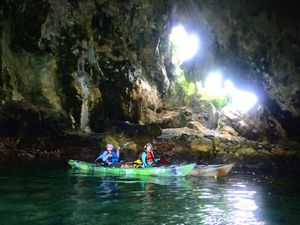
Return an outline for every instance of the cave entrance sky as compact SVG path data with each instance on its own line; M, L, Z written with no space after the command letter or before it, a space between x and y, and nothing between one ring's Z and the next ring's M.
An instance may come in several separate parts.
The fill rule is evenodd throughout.
M256 105L257 101L257 99L256 95L248 91L242 90L234 86L234 84L229 80L223 80L223 76L222 72L218 71L214 71L214 72L209 73L206 79L205 83L203 87L199 83L195 83L198 90L205 90L201 92L204 92L211 96L219 97L225 96L228 98L227 103L226 105L230 107L234 110L236 110L245 113L247 112Z
M196 91L202 96L202 100L208 100L213 102L213 100L222 101L224 102L224 99L227 99L225 105L230 107L234 110L245 113L255 106L257 102L257 98L255 94L247 91L241 90L237 87L229 80L225 78L221 70L216 69L216 70L211 72L207 74L205 82L198 81L190 87L196 86ZM184 73L180 67L182 63L193 58L201 49L199 41L199 37L194 34L188 34L185 29L182 25L178 25L173 27L169 37L173 50L173 56L172 61L175 66L176 70L175 72L177 76Z
M199 40L197 36L193 34L188 34L185 29L182 25L178 25L178 26L173 27L170 36L170 40L173 44L176 50L175 51L175 57L173 57L173 62L178 64L182 64L183 62L188 60L192 58L197 52L199 48Z

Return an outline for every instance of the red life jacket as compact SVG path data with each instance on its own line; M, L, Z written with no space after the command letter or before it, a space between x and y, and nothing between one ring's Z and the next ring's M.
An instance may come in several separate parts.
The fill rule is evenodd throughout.
M152 150L149 152L146 151L147 154L146 159L147 162L154 162L155 157L153 151Z
M148 152L144 149L140 154L138 158L142 161L142 154L144 151L147 155L146 158L146 162L154 162L155 157L153 151L152 150L149 152Z

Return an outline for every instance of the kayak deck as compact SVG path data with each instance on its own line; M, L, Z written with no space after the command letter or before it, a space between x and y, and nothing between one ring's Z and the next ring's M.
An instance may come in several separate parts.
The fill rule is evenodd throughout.
M232 168L234 164L219 164L215 165L196 165L190 174L192 176L225 176L229 173Z
M165 177L182 176L186 176L190 174L190 173L196 165L195 163L183 165L176 165L166 166L154 167L138 168L106 167L92 163L88 163L83 161L73 160L69 160L68 163L72 168L79 169L87 172L99 174L103 174L115 176L158 176Z

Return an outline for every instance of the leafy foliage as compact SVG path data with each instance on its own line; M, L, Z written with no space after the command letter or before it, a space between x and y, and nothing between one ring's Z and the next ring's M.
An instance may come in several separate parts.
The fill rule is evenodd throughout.
M226 105L226 104L228 101L228 96L226 94L216 95L212 95L204 91L206 90L204 89L200 91L200 100L202 101L206 101L212 103L217 109L221 108Z
M192 82L187 82L187 80L186 79L183 71L181 71L177 79L177 81L182 87L185 92L187 97L188 97L193 94L196 93L196 87L194 83Z
M200 88L200 90L197 90L195 83L187 81L184 74L184 71L181 71L179 75L176 80L178 84L184 92L184 96L185 102L187 102L188 98L197 96L199 102L203 101L212 103L216 108L220 108L224 106L225 106L228 101L228 97L227 94L212 94L208 92L207 92L205 88ZM195 101L195 99L192 100ZM181 95L183 94L182 92Z

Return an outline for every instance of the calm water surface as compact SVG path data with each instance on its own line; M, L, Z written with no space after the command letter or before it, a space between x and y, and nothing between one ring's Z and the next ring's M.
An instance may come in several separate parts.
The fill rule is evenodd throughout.
M256 225L281 224L293 225L300 224L300 187L298 175L259 174L236 172L231 173L228 177L220 179L208 178L177 178L167 179L151 178L129 179L87 175L71 169L64 163L9 163L0 161L0 225L7 225L14 224L18 225L51 224L68 225L72 224L81 225L104 224L199 224L215 225L250 224Z

